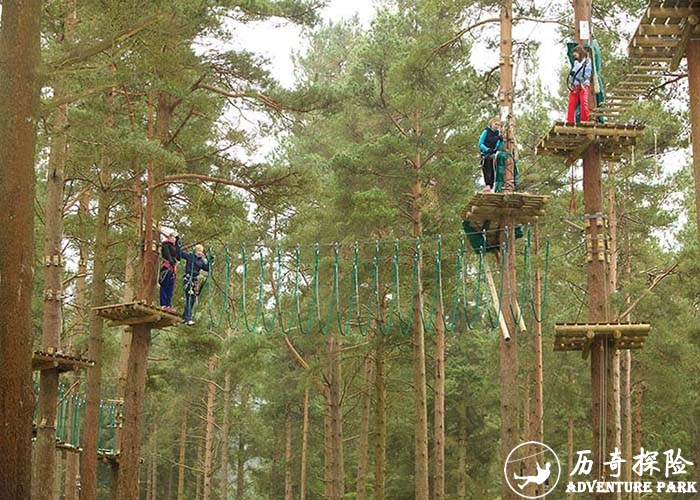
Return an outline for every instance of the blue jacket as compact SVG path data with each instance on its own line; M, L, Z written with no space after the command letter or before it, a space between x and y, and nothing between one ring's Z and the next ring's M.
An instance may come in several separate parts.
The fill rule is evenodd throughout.
M209 272L209 264L204 260L203 256L198 256L193 252L187 252L182 250L178 242L177 246L178 256L178 260L185 260L185 275L190 277L195 281L201 270Z
M488 125L481 134L479 140L478 144L481 154L484 155L498 151L503 149L504 143L503 137L500 135L500 131L491 129Z
M588 57L582 61L574 61L573 67L568 76L567 83L569 88L577 86L590 86L590 82L592 71L592 65Z

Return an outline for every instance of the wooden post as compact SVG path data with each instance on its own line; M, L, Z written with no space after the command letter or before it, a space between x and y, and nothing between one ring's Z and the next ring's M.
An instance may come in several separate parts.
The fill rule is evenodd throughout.
M483 260L484 268L488 286L492 296L492 303L495 311L498 317L499 326L504 340L506 341L510 341L510 333L502 309L497 288L494 281L492 273L486 259Z
M542 304L542 278L539 267L535 270L534 281L534 293L535 325L533 340L533 346L534 368L533 372L534 384L534 397L535 403L534 414L533 431L532 440L539 442L544 442L544 400L543 387L544 383L543 364L542 325L543 325ZM539 255L539 226L535 223L534 230L534 238L533 253L535 256ZM536 491L537 496L545 493L544 489L544 485L539 485Z
M686 54L687 58L691 127L691 136L695 190L695 194L697 233L699 244L700 242L700 40L696 39L692 39L688 42Z
M509 340L502 336L500 342L500 358L499 381L501 393L500 413L501 425L501 459L504 463L510 452L518 445L519 433L519 420L518 416L519 400L517 341L516 322L513 313L517 300L515 262L515 239L514 220L511 215L500 218L499 227L504 228L499 237L500 247L499 254L501 259L505 259L503 268L504 276L504 285L501 308L504 312L507 331L511 332ZM506 150L513 154L514 150L514 128L512 108L513 100L512 24L512 0L502 0L500 16L500 79L499 102L502 117L507 118L504 134ZM504 173L504 194L515 190L514 164L511 158ZM518 496L509 486L507 481L502 481L501 496L502 500L517 500Z
M602 175L600 145L594 141L583 154L583 185L585 213L588 217L586 226L587 250L587 281L589 316L589 322L607 322L608 279L606 227L603 214ZM596 336L591 347L591 369L593 441L591 445L593 465L590 480L605 481L606 474L603 464L608 458L608 452L614 444L614 407L611 386L613 379L612 372L614 348L607 343L601 336ZM591 0L573 0L576 41L581 44L591 41ZM594 499L612 499L612 493L594 493ZM589 96L589 103L595 102L593 96Z

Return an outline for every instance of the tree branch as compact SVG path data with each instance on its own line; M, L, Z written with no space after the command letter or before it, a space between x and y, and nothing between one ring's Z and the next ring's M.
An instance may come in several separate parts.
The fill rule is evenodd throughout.
M73 64L84 61L95 55L100 53L129 38L149 27L164 20L166 16L163 14L159 14L145 18L142 22L127 28L115 33L103 40L90 45L86 43L77 46L64 57L51 64L55 68Z
M452 47L454 45L467 33L483 25L491 23L500 23L501 21L500 17L498 18L490 18L479 21L472 25L459 31L448 40L438 47L437 51L442 51ZM550 23L559 24L565 26L569 25L561 21L561 19L541 19L524 16L519 16L517 17L513 17L513 22L518 21L530 21L538 23Z
M309 366L308 364L294 347L289 338L288 335L284 334L284 338L285 344L288 350L296 362L301 368L305 370L309 370Z
M225 89L208 84L199 81L193 86L193 90L199 89L208 90L231 99L249 99L261 102L263 104L279 112L285 109L285 107L268 96L262 93L257 92L253 93L243 92L231 92Z
M164 176L163 180L155 184L152 188L157 188L172 183L184 183L192 180L196 180L204 182L211 182L238 187L245 190L250 190L266 186L280 182L291 175L289 174L270 180L247 184L229 179L201 174L185 173Z
M649 286L629 307L622 313L618 315L617 322L621 321L624 317L628 316L632 311L647 294L651 291L665 278L674 272L678 266L678 264L674 264L673 266L660 274L655 276Z

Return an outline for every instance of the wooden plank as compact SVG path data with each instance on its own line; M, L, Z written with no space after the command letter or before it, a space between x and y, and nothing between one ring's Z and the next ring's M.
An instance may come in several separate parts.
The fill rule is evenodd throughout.
M668 73L667 68L661 65L636 65L632 68L639 71L654 72L659 72L657 73L649 73L659 77L664 76Z
M644 36L640 37L634 37L632 40L632 47L661 49L662 48L673 48L677 45L678 41L676 38L664 37L647 37Z
M624 332L636 331L649 333L652 325L645 323L579 323L557 323L555 326L555 332L559 333L570 332L586 332L590 331L599 332L611 333L617 330Z
M679 20L697 14L697 8L689 7L676 7L656 6L652 6L647 9L646 14L647 18L657 20L663 19L665 24L671 24L671 19Z
M664 50L649 48L636 47L629 50L630 57L636 57L643 60L662 62L667 63L671 61L673 55L673 51L669 49Z
M639 80L653 82L658 81L659 77L655 75L647 73L629 73L625 75L625 79L626 78L634 80Z
M150 315L142 316L130 317L119 319L112 320L109 324L109 326L124 326L149 323L154 323L158 322L162 319L161 315L155 314Z
M638 36L650 36L648 35L665 36L680 35L681 31L679 24L660 24L640 23L637 28L635 37Z

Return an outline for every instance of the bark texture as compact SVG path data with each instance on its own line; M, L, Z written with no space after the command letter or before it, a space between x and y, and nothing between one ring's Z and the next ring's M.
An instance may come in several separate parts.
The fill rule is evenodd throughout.
M40 26L42 15L42 2L38 0L24 1L3 2L0 36L0 154L0 213L5 227L12 227L13 231L0 231L0 243L4 252L0 264L0 362L3 368L0 372L0 427L0 482L4 499L23 500L31 496L31 458L32 416L34 405L31 360L31 308L34 237L34 209L35 178L34 169L37 115L39 100Z

